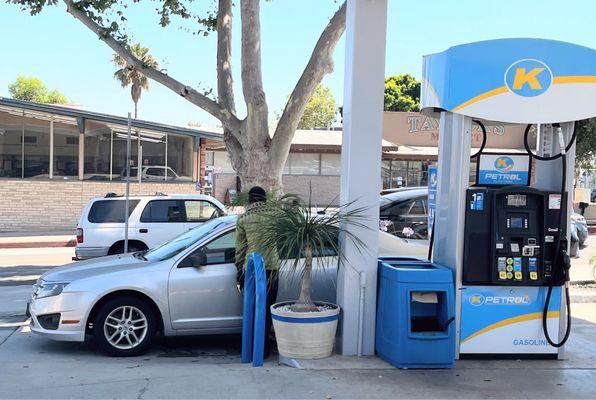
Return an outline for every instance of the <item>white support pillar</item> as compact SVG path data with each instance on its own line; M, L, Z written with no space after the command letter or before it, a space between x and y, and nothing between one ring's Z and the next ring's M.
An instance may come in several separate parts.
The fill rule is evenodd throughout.
M387 0L347 0L344 101L343 108L343 138L341 156L341 204L350 204L351 208L366 207L367 228L351 229L366 244L367 250L363 253L347 238L340 239L347 260L340 265L338 279L338 301L342 309L340 349L343 355L357 355L360 348L362 354L369 355L374 354L376 304L379 202L379 194L381 187L381 152L387 9ZM363 310L360 314L360 294L361 278L365 287Z
M434 240L433 261L452 269L456 285L456 343L459 343L460 328L461 276L463 264L463 243L466 200L466 191L469 185L469 177L471 138L471 118L448 112L442 112L440 122L438 171L437 205L434 226ZM459 345L456 345L456 355L459 356Z

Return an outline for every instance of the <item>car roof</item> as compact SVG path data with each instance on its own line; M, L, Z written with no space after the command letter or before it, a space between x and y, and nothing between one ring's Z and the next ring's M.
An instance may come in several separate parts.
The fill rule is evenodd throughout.
M194 199L207 200L219 203L214 197L208 195L200 194L169 194L171 195L163 194L155 194L153 195L132 195L128 198L136 200L145 199ZM125 199L124 195L119 195L115 195L107 196L97 196L91 199L91 201L101 200L120 199Z
M381 204L384 205L398 201L402 201L419 197L426 196L428 195L428 187L416 187L418 188L413 188L409 190L403 190L387 194L381 196Z

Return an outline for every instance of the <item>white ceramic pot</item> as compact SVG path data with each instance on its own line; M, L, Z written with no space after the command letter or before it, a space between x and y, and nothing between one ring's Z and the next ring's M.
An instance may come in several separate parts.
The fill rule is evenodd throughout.
M305 359L315 359L328 357L332 354L340 310L339 306L328 303L315 303L319 305L330 305L331 309L318 312L294 312L284 309L283 306L294 302L275 303L271 307L272 319L279 353L283 356L290 358Z

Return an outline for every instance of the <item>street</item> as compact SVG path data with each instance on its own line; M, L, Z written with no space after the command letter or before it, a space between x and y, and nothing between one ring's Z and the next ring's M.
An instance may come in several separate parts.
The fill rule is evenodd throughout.
M323 360L302 363L303 369L294 369L278 365L275 358L268 360L262 369L240 363L240 336L157 338L151 350L144 356L132 358L109 358L98 352L92 344L55 342L32 334L24 322L25 305L33 283L41 273L54 266L69 262L74 248L49 248L44 249L0 249L0 354L0 398L37 398L166 398L213 397L266 398L276 397L297 398L322 398L451 397L468 398L489 397L512 398L531 397L554 398L592 398L596 392L596 371L593 367L596 360L596 308L592 302L572 304L573 326L564 361L535 360L530 362L508 361L457 361L452 370L398 370L375 357L351 358L336 356ZM588 246L580 259L574 259L575 276L587 277L589 266L586 262L595 251Z

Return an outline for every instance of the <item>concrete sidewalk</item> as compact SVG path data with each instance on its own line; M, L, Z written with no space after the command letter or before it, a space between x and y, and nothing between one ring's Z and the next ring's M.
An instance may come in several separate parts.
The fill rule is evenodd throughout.
M33 248L62 247L72 247L76 246L76 239L74 230L60 230L62 231L43 232L45 231L25 232L0 232L0 249Z
M91 345L54 342L30 333L27 328L0 330L0 398L292 398L326 399L339 398L547 398L594 398L596 391L595 347L596 337L594 303L575 306L574 325L565 360L477 360L457 361L452 370L399 370L375 357L348 357L336 356L323 360L303 362L303 370L278 365L275 359L265 363L264 367L256 368L240 363L240 341L238 336L196 337L159 340L147 355L133 358L111 358L98 353Z

